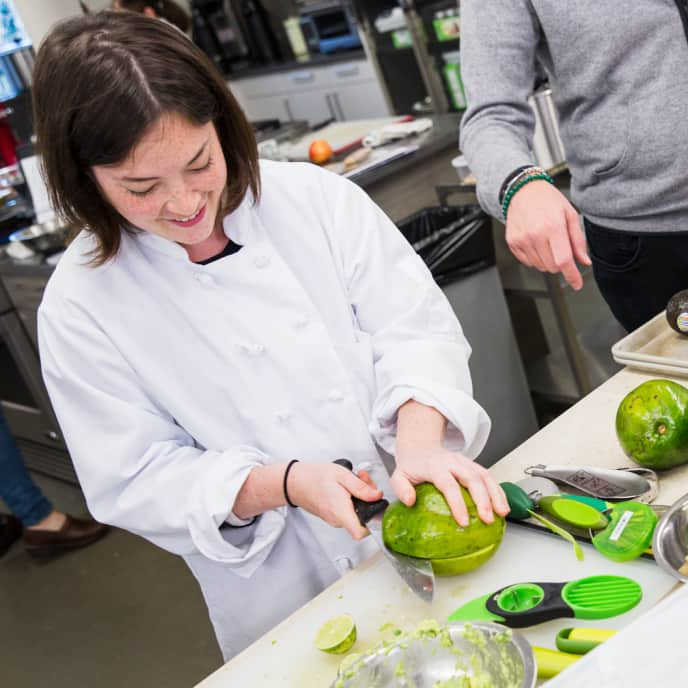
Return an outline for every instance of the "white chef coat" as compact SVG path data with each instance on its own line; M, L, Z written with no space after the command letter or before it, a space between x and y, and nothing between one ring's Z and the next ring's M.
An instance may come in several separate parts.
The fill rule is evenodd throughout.
M410 398L438 409L450 422L445 444L473 458L482 450L489 431L489 418L473 398L467 359L471 353L452 308L418 256L396 228L357 185L309 164L261 161L262 194L257 204L249 192L241 205L223 220L224 232L243 249L206 265L192 264L182 246L147 232L124 233L118 256L98 268L86 265L94 238L83 232L69 247L48 283L39 312L39 339L44 378L92 515L98 520L127 529L184 558L199 581L225 658L232 656L375 550L370 539L355 543L348 534L299 509L279 508L265 513L251 525L239 529L230 508L252 467L297 458L303 461L330 461L339 457L372 464L373 474L388 489L375 443L394 454L397 409Z

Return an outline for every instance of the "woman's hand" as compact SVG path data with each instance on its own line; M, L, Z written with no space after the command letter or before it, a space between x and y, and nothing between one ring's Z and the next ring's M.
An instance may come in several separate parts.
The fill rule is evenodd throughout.
M455 519L462 526L468 526L468 513L457 481L468 489L475 503L481 520L489 524L494 521L493 511L502 516L508 514L509 508L503 491L485 468L458 453L446 449L443 445L447 422L443 415L435 408L410 400L400 407L397 415L396 468L391 479L392 486L399 499L408 506L413 505L416 497L414 486L423 482L429 482L435 485L444 495Z
M429 482L435 485L443 494L456 521L462 526L468 526L468 514L458 482L468 489L476 505L479 516L485 523L492 523L494 519L494 512L504 517L510 510L504 492L492 477L487 469L458 453L453 452L441 446L426 449L396 450L396 468L391 479L392 486L401 501L408 506L412 506L416 499L414 486L423 482Z
M289 473L287 486L289 497L294 504L317 516L332 526L345 528L353 538L359 540L368 535L368 531L360 522L353 508L352 496L369 502L381 499L383 494L364 470L359 476L343 467L332 463L297 462L293 465Z
M561 272L571 287L577 290L583 286L583 281L575 260L585 265L590 265L591 261L587 253L585 237L580 225L577 212L562 193L547 181L539 180L526 184L515 194L508 207L506 222L506 241L514 256L522 263L543 272L557 273Z

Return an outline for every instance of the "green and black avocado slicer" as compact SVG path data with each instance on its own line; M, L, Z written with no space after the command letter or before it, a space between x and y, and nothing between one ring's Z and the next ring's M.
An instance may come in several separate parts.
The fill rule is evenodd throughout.
M575 533L589 533L588 541L605 557L618 562L627 561L638 557L647 552L658 518L653 507L641 502L632 501L609 503L591 497L572 495L538 495L537 501L518 484L501 482L511 510L507 518L513 521L522 521L528 518L535 518L548 528L570 542L574 542ZM534 512L535 507L555 518L554 523ZM576 554L579 559L584 558L578 547ZM565 527L574 527L574 533L567 531Z
M630 578L611 575L599 575L566 582L526 582L513 584L473 600L454 611L449 617L448 621L494 621L512 628L521 628L539 624L557 618L601 619L621 615L638 605L642 598L642 590L639 584Z

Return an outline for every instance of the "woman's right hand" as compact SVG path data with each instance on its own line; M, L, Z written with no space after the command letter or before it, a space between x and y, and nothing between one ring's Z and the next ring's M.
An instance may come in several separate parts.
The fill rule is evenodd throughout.
M578 290L584 285L575 260L588 266L592 263L587 253L585 237L580 225L577 212L562 193L547 181L539 180L526 184L513 197L508 208L506 222L506 241L513 254L521 263L535 268L542 272L561 273L573 289Z
M291 501L296 505L317 516L332 526L338 528L345 528L355 540L359 540L367 536L369 532L360 522L353 508L352 496L365 501L375 501L382 498L382 492L375 484L366 472L362 472L360 477L353 472L337 464L326 462L298 462L293 465L288 476L287 490Z

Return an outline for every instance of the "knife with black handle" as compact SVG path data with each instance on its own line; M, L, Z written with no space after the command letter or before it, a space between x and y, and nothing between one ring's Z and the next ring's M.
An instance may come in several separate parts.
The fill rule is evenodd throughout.
M388 501L384 499L368 502L352 496L352 500L355 512L363 526L368 528L369 532L380 548L384 555L411 590L427 603L432 603L434 592L434 574L430 561L399 554L388 549L384 543L382 536L382 523L384 512L389 505ZM341 458L333 462L353 472L353 464L347 459Z

